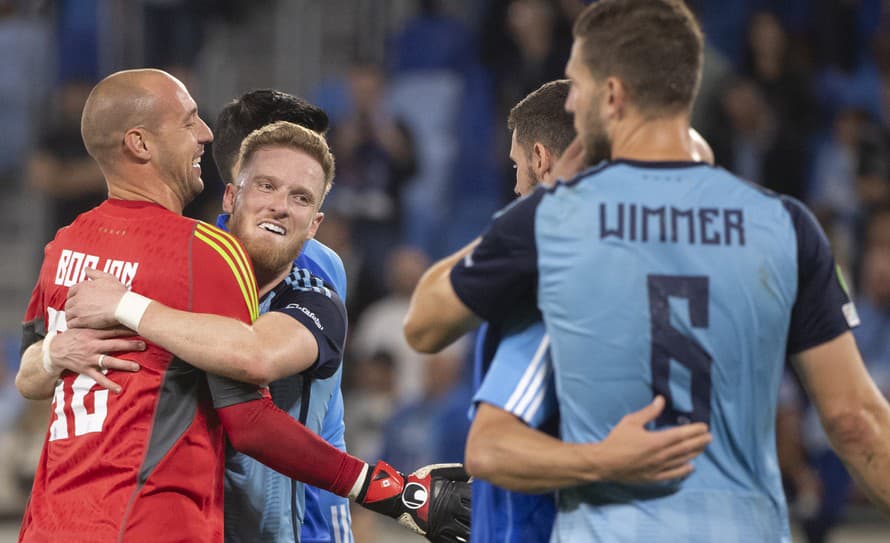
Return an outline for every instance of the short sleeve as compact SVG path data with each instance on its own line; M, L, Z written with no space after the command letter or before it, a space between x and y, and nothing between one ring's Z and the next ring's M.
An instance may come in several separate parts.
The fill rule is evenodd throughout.
M859 320L831 251L827 238L811 212L801 202L789 197L783 197L783 204L790 215L795 229L797 244L798 288L792 312L788 338L788 354L795 354L829 341L858 325Z
M296 288L288 292L286 304L274 310L288 315L298 321L315 337L318 347L318 357L312 366L301 374L324 380L333 375L339 367L342 359L346 333L346 310L338 295L330 289L323 287L313 287L304 289Z
M22 327L21 354L31 345L43 339L47 333L46 324L44 314L42 290L39 281L33 290L30 300L23 322Z
M458 298L475 314L485 320L497 323L501 322L517 311L536 306L537 270L537 255L534 231L535 210L546 190L538 189L530 195L513 203L495 216L476 248L452 269L450 276L451 283Z
M520 330L512 331L503 337L479 389L473 399L474 407L480 402L487 403L511 413L532 427L539 428L557 413L557 406L548 337L542 322L538 321Z
M42 279L48 275L47 267L51 265L50 250L52 242L44 248L44 256L38 280L32 292L22 323L21 355L31 345L45 338L50 324L46 319L47 308Z

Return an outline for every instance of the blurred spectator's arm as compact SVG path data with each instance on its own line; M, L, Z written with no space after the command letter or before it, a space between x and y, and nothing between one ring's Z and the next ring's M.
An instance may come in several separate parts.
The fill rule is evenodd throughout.
M833 447L863 491L886 512L890 513L890 407L869 376L863 363L851 333L846 332L832 340L801 352L794 357L794 363L802 382L818 411L820 418Z
M78 195L87 192L102 190L106 186L103 175L95 161L88 156L81 158L65 160L60 160L50 153L44 150L38 150L28 162L28 181L31 186L52 197L66 197Z
M404 179L409 178L416 172L417 164L414 142L406 125L398 121L387 121L375 128L375 137L391 157L397 178Z

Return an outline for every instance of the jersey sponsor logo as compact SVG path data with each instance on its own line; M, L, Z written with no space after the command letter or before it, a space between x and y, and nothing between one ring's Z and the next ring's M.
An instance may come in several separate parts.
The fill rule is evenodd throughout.
M634 203L599 203L599 239L616 238L620 240L643 242L684 243L692 245L745 245L745 236L744 213L742 209L709 207L695 208L678 208L671 206L650 207Z
M126 286L130 287L139 267L139 263L113 259L104 259L98 256L67 249L63 249L60 256L53 284L66 287L70 287L84 280L86 276L86 269L99 269L114 276Z
M407 508L414 510L419 509L425 505L428 499L428 492L424 486L417 483L411 482L406 487L402 497L402 501Z
M319 330L324 330L324 328L316 314L307 308L297 303L292 303L288 305L287 304L286 309L295 309L301 312L311 319L315 324Z

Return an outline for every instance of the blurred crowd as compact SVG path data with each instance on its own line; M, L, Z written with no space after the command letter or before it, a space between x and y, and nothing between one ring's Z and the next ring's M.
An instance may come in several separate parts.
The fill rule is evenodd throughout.
M324 107L332 121L327 136L337 160L337 173L318 238L340 254L348 272L350 329L344 384L348 446L368 461L384 455L401 470L435 461L461 461L468 422L470 340L435 356L416 355L405 343L400 327L413 287L430 262L467 243L482 229L491 213L514 197L506 114L513 105L544 82L562 77L571 42L571 23L585 4L580 0L383 0L356 2L387 18L381 48L363 48L359 42L341 44L349 60L298 89L284 88ZM700 18L708 41L704 76L692 123L713 146L717 163L757 184L805 200L825 227L863 323L855 333L866 364L887 394L890 387L890 3L879 0L687 0ZM42 230L30 233L38 247L77 215L105 198L101 174L85 152L79 134L80 109L92 85L111 70L128 67L105 28L118 3L96 0L0 1L0 183L40 197L46 207ZM856 494L839 461L832 454L794 375L789 372L781 391L778 444L794 512L812 542L822 541ZM190 86L200 86L201 61L208 56L207 24L225 24L233 36L250 10L275 9L276 1L141 0L125 31L139 37L138 64L167 69ZM15 330L7 330L0 368L0 456L13 459L0 468L0 510L14 513L22 508L50 409L20 400L11 382L18 364ZM205 193L186 213L209 221L218 212L222 185L205 152ZM201 104L203 116L211 125L219 104Z

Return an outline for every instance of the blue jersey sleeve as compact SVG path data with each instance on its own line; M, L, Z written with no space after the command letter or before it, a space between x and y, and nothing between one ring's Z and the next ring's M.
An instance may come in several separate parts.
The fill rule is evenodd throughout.
M859 324L855 308L847 293L830 248L827 238L811 212L801 202L789 197L783 197L783 203L793 222L797 238L798 288L792 312L788 338L788 354L795 354L831 340Z
M325 379L332 376L341 364L346 334L346 310L338 295L330 289L321 288L288 291L286 304L274 310L289 315L305 326L315 337L318 347L318 357L313 365L302 373L304 375L319 379Z
M537 254L534 231L535 210L546 190L540 189L530 195L515 202L496 215L478 246L451 270L450 279L455 292L460 300L475 314L485 320L499 323L518 311L524 312L536 307L537 269Z
M556 414L557 408L549 345L549 338L546 334L543 322L537 321L517 330L513 330L503 337L479 389L473 399L474 406L481 402L487 403L511 413L532 427L538 428Z

